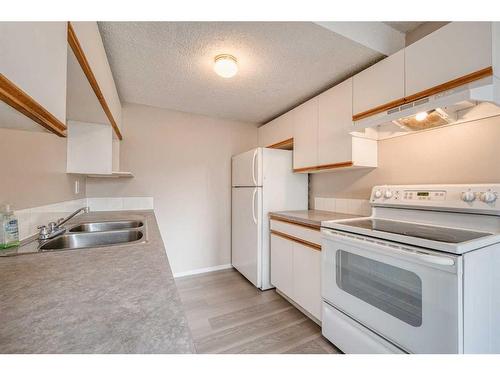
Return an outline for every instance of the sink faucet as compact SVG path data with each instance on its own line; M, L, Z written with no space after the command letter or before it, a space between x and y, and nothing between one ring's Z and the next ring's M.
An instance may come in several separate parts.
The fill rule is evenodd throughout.
M43 225L38 227L39 231L39 240L44 240L51 239L66 232L66 229L61 225L63 225L78 214L82 212L87 213L89 212L89 207L82 207L71 214L65 218L61 218L56 221L58 222L50 222L47 226Z

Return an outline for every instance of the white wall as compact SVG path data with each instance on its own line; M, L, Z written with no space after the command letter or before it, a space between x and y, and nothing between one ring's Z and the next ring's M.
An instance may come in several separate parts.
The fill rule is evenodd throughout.
M10 129L0 129L0 149L2 153L2 158L0 176L0 203L4 202L12 204L15 210L23 209L77 199L85 197L85 178L80 176L66 174L66 139L47 132L38 132ZM77 179L79 181L80 193L74 194L74 186Z
M87 197L150 196L154 198L155 211L173 272L179 273L223 265L230 263L230 215L231 211L230 164L231 156L250 149L257 145L257 125L253 124L218 119L180 112L139 105L125 104L123 108L123 140L120 146L120 169L134 173L134 178L100 180L87 178Z

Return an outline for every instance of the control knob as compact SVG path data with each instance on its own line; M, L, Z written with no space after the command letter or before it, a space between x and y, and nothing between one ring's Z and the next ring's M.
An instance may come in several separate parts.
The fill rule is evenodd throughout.
M389 199L393 196L393 195L392 191L388 190L386 190L384 194L384 198Z
M467 192L462 192L461 197L461 199L465 202L472 202L474 201L476 197L474 193L470 191L465 191Z
M382 197L382 192L380 190L376 190L374 193L374 197L377 198L377 199Z
M491 192L482 192L480 196L480 200L485 203L492 203L496 201L497 197L497 196L495 193Z

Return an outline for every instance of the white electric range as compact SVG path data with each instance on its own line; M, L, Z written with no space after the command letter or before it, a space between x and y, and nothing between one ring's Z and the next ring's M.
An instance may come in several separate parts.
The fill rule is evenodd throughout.
M500 198L500 184L477 184L473 185L435 185L375 186L371 193L372 216L338 221L326 221L322 223L322 288L323 306L322 327L323 335L345 352L354 353L500 353Z

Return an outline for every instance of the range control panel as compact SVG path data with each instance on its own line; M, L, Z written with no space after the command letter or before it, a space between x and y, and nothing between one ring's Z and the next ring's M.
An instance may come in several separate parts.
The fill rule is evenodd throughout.
M445 209L450 210L487 212L496 211L500 211L500 184L480 184L462 185L457 184L455 185L391 185L375 186L372 190L370 202L375 206L397 206Z

